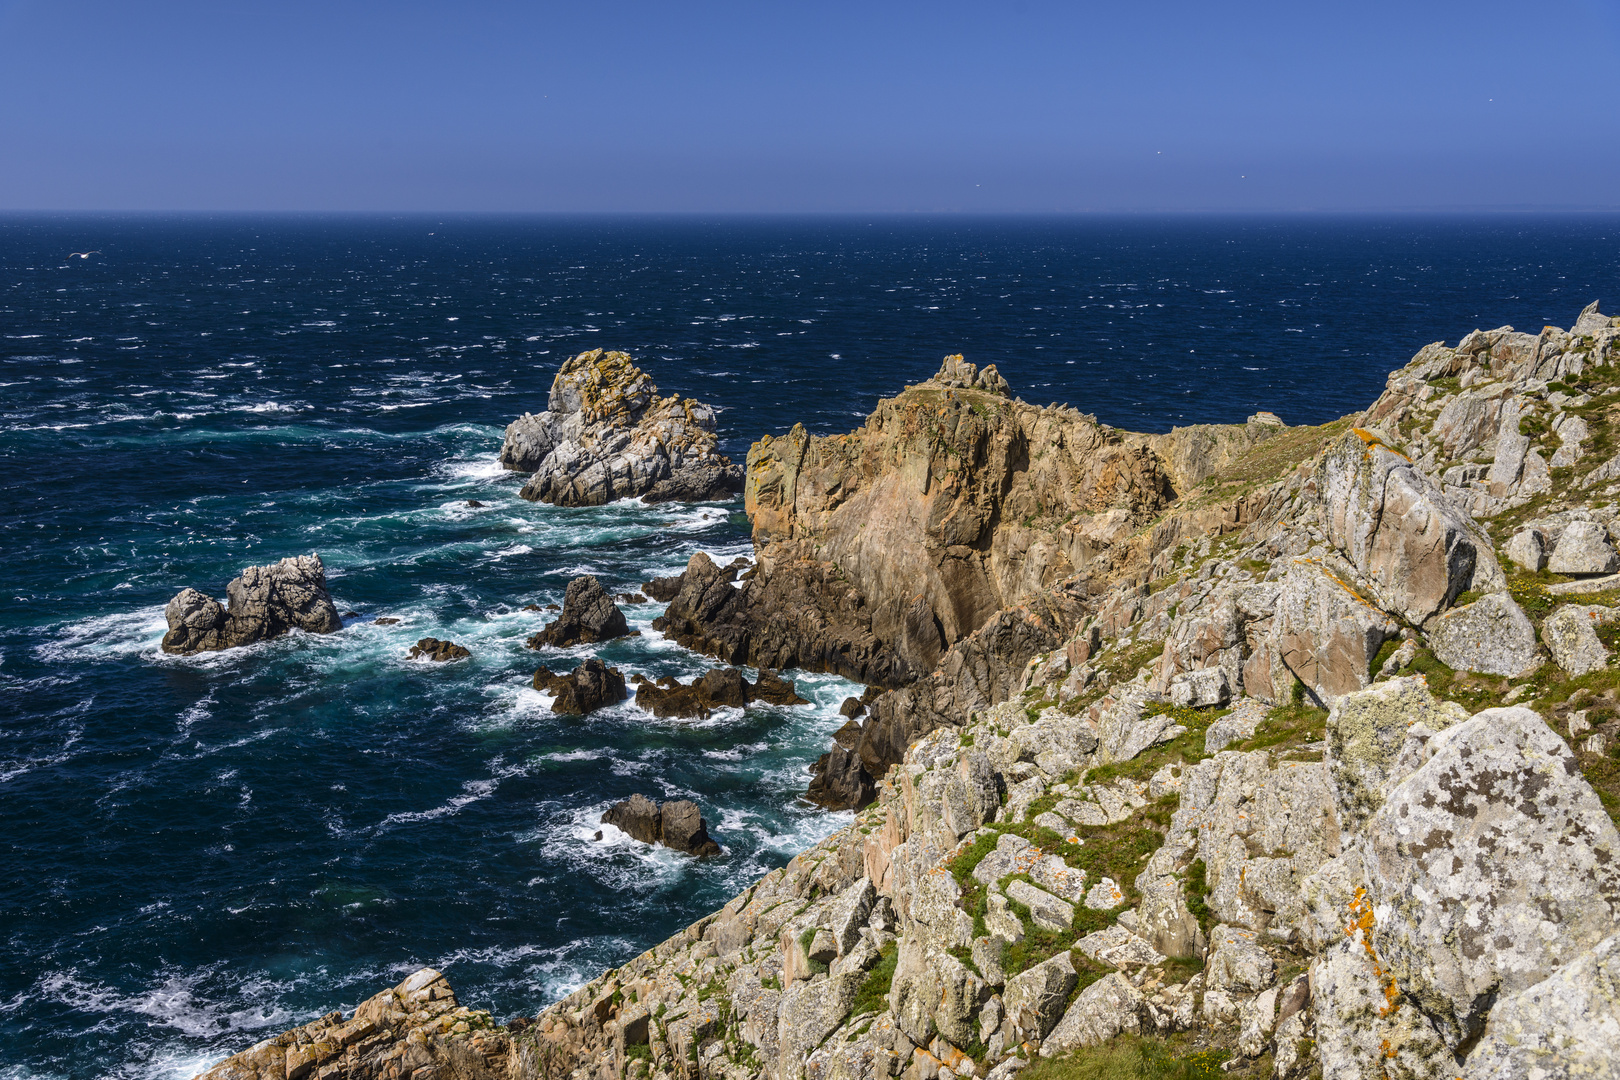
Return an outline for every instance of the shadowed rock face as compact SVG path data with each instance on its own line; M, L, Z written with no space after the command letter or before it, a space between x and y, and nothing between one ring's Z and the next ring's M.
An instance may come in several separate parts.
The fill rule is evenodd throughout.
M327 590L323 564L318 554L289 558L268 566L246 568L227 586L228 608L193 588L183 589L164 609L169 629L162 642L163 651L181 655L253 644L297 629L312 633L331 633L341 628L341 618Z
M687 685L667 676L653 682L638 674L632 678L636 686L636 705L659 717L707 718L713 709L724 707L742 707L756 700L779 705L800 705L809 703L797 694L794 684L767 670L761 672L757 683L749 683L741 671L734 668L714 668Z
M714 410L705 404L676 396L660 398L651 379L623 352L592 350L566 360L552 383L547 412L526 414L508 426L499 460L505 468L533 474L520 493L526 499L570 506L598 505L637 495L650 502L727 499L741 489L741 471L717 451Z
M569 715L585 715L597 709L626 699L628 695L625 681L619 669L609 667L601 660L593 658L584 662L567 675L559 675L544 667L537 669L533 678L533 689L554 695L553 713Z
M597 643L627 635L630 629L622 612L607 594L595 577L589 575L573 578L567 589L561 615L540 633L530 637L526 643L531 649L547 645L558 647Z

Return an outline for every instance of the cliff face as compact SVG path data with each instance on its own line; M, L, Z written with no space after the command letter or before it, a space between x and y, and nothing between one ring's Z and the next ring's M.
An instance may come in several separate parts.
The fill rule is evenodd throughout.
M1206 474L1280 430L1273 422L1185 429L1160 437L1117 432L1067 407L1036 407L1009 397L1000 376L949 356L936 377L881 402L861 430L841 436L813 437L797 426L782 438L765 437L751 448L745 471L744 502L753 524L758 564L741 589L708 595L696 588L673 600L662 628L690 646L734 662L819 668L877 685L901 686L933 671L949 649L1004 610L1056 583L1078 576L1087 588L1112 579L1131 558L1131 539Z
M1620 329L1591 307L1571 333L1494 331L1422 350L1367 413L1315 429L1228 429L1153 439L1099 431L1094 453L1051 474L1086 478L1046 535L1072 574L1051 579L1000 534L1017 499L1043 489L1012 447L1028 433L1011 418L1054 412L1004 402L1002 422L958 420L984 454L948 488L916 421L947 417L963 386L908 391L844 441L792 438L793 454L750 458L750 500L766 523L756 566L741 590L708 560L694 560L669 608L689 631L747 652L764 626L738 598L786 580L809 581L847 606L822 628L862 627L871 656L900 652L872 612L903 590L855 581L859 533L914 499L902 565L938 570L956 523L989 506L969 587L1013 598L947 643L934 671L878 698L856 738L845 732L822 766L823 790L862 790L853 823L682 932L509 1031L481 1036L479 1068L521 1080L941 1080L972 1074L1002 1080L1048 1056L1087 1058L1127 1034L1164 1059L1196 1054L1241 1078L1353 1080L1614 1076L1620 1037L1620 753L1620 674L1609 661L1620 640ZM1057 538L1132 507L1084 502L1101 489L1159 499L1157 515L1101 546L1083 569ZM418 1026L416 1072L329 1071L330 1076L482 1076L449 1035ZM994 400L995 380L944 373ZM892 476L927 460L903 490ZM1186 448L1212 438L1209 458Z

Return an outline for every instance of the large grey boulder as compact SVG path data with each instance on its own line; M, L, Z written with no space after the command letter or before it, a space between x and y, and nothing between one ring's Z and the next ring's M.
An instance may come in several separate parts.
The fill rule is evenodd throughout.
M1487 710L1429 739L1429 761L1394 788L1367 826L1367 894L1375 915L1372 948L1400 991L1411 997L1454 1049L1479 1035L1492 1002L1534 985L1620 929L1620 837L1567 745L1529 708L1510 707Z
M1324 456L1317 473L1328 537L1365 580L1378 606L1420 626L1443 610L1464 590L1500 588L1504 580L1489 543L1468 515L1449 501L1439 486L1409 459L1385 445L1372 433L1358 427L1347 433Z
M1354 570L1336 559L1297 558L1288 564L1270 627L1256 643L1254 652L1243 668L1243 689L1249 695L1272 702L1287 701L1296 677L1325 701L1365 687L1371 682L1370 666L1383 642L1399 634L1400 625L1359 594L1352 579Z
M1564 605L1543 621L1541 636L1559 667L1570 675L1582 675L1607 667L1607 651L1593 628L1596 618L1593 608L1582 605Z
M1547 564L1548 571L1559 574L1608 574L1620 569L1620 558L1601 524L1589 521L1574 521L1566 525L1556 543Z
M267 566L248 567L227 585L228 608L195 589L185 588L171 600L164 611L169 628L160 646L165 653L188 654L253 644L295 630L324 634L341 629L341 618L328 593L323 562L318 554L288 558Z
M1426 629L1429 646L1440 661L1455 670L1511 677L1523 675L1539 666L1535 628L1509 593L1499 592L1454 609L1432 622Z
M1063 1015L1065 1002L1078 981L1069 953L1065 951L1007 980L1003 993L1003 1006L1019 1040L1044 1040L1055 1027Z
M1082 990L1043 1043L1040 1052L1044 1058L1066 1050L1099 1045L1123 1033L1136 1034L1142 1029L1141 1017L1146 1003L1144 997L1122 974L1115 971Z
M1466 1058L1463 1080L1613 1080L1620 1077L1620 934L1608 938L1543 981L1498 1001L1491 1011L1483 1039Z
M969 1045L974 1039L972 1020L988 990L986 983L953 956L940 949L902 937L889 996L889 1004L898 1028L915 1043L926 1046L936 1031L955 1046Z
M553 382L546 412L525 415L508 426L499 459L505 468L533 474L520 493L524 499L571 506L597 505L637 495L650 502L677 500L696 501L727 498L742 489L742 470L719 453L714 410L705 404L676 396L659 398L656 385L622 352L592 350L565 360Z
M1258 944L1258 936L1255 932L1224 925L1215 928L1210 935L1210 951L1206 972L1206 985L1211 989L1257 993L1272 986L1276 980L1276 961Z

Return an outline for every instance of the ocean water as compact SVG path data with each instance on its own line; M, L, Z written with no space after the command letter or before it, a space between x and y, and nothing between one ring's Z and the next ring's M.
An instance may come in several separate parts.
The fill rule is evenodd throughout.
M357 1002L424 963L446 970L462 1001L506 1017L533 1010L656 942L848 820L796 801L853 685L828 676L791 672L811 706L723 711L704 723L652 719L628 703L583 718L557 717L529 684L534 667L597 654L629 673L695 675L709 665L651 630L657 604L625 609L640 637L540 656L523 646L573 575L591 572L616 593L677 569L698 549L725 560L751 551L740 504L562 509L525 503L494 461L506 421L542 407L556 364L585 347L628 349L662 386L717 404L728 453L801 420L819 434L853 429L878 398L929 375L949 351L997 366L1027 401L1066 401L1130 429L1239 419L1262 407L1300 424L1362 408L1417 347L1479 327L1567 325L1592 298L1620 311L1620 219L1599 217L1447 219L804 219L178 218L0 217L0 952L0 1078L181 1077L282 1028ZM241 567L314 550L323 556L345 629L189 659L162 655L163 603L187 584L218 595ZM698 800L726 856L700 863L595 831L603 808L634 791ZM434 666L406 660L408 645L429 634L469 646L471 662Z

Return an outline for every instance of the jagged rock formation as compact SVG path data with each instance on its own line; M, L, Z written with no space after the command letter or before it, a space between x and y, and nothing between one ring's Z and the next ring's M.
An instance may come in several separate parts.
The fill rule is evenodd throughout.
M628 621L594 576L587 575L573 578L567 587L560 617L527 640L528 647L537 649L546 646L563 647L601 642L629 634Z
M713 668L687 685L667 676L654 681L639 675L632 677L636 687L636 705L659 717L707 718L713 709L723 707L743 707L756 700L779 705L801 705L809 702L797 694L794 684L772 671L762 670L756 683L750 683L740 670L733 668Z
M649 502L726 499L742 488L741 470L718 452L713 408L680 396L659 397L656 385L625 353L597 349L576 355L563 363L552 383L547 411L521 417L508 426L499 459L506 469L533 474L520 492L522 498L567 506L600 505L623 498L640 497Z
M670 629L741 652L789 648L789 626L750 606L787 582L813 581L842 621L785 614L825 633L805 651L888 673L890 689L839 732L816 781L827 803L859 808L852 824L665 942L589 983L510 1037L505 1076L527 1080L939 1080L971 1074L1005 1080L1040 1056L1081 1054L1124 1033L1229 1058L1232 1076L1286 1080L1494 1080L1613 1075L1620 1035L1620 840L1612 808L1620 803L1620 672L1609 665L1620 615L1620 575L1604 576L1620 472L1602 457L1620 441L1620 329L1591 307L1572 333L1495 331L1424 349L1366 413L1315 429L1276 427L1227 454L1240 429L1208 435L1208 471L1141 437L1112 434L1094 445L1105 459L1138 438L1170 488L1133 487L1158 509L1059 579L1027 574L1008 602L942 646L933 671L913 678L903 639L847 566L817 555L855 540L803 508L812 496L846 506L893 476L819 473L800 469L785 538L766 536L739 590L735 571L697 560L670 591ZM952 417L946 393L1006 401L952 364L925 400L889 409L887 423ZM1002 514L975 550L981 568L1016 563ZM1001 475L989 457L953 481L965 493L990 475L1009 479L1007 506L1031 469ZM1572 580L1533 566L1567 539ZM799 456L815 466L873 436L868 432ZM923 536L963 503L952 501L920 526ZM905 473L918 459L896 452L889 473ZM912 530L914 567L931 550ZM970 595L998 577L966 578Z
M304 556L287 558L269 566L248 567L226 586L228 607L192 588L183 589L166 605L165 614L169 629L162 641L163 652L188 654L253 644L297 629L312 633L332 633L342 628L341 618L328 593L323 563L317 553Z
M609 808L600 819L601 823L612 825L642 843L657 844L698 857L718 855L722 849L708 834L706 824L696 803L689 800L674 800L659 804L638 793Z
M309 1080L339 1076L349 1080L394 1080L404 1077L452 1076L472 1080L490 1080L511 1075L512 1044L507 1032L495 1026L488 1012L460 1007L448 983L439 972L425 967L394 987L366 1000L346 1022L339 1011L252 1046L201 1074L205 1080Z
M566 674L560 675L543 666L536 670L532 684L534 689L555 696L551 709L555 713L569 715L586 715L595 710L627 699L628 693L625 680L619 669L607 666L603 661L591 657Z

